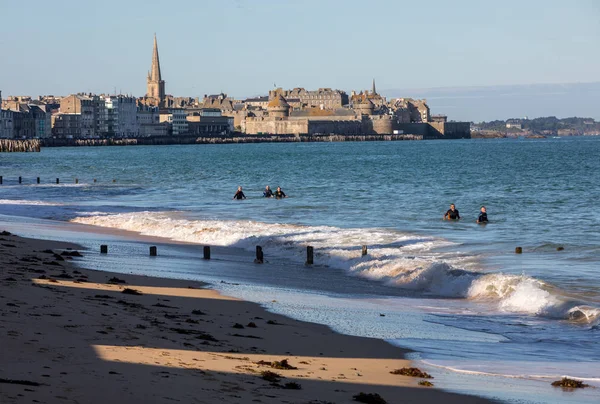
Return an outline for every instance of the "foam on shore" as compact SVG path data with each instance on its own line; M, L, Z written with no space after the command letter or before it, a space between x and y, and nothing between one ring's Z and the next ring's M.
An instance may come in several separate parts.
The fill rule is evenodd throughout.
M315 247L315 261L320 264L345 270L349 275L358 276L427 295L469 299L473 301L493 302L500 312L528 314L552 319L569 320L582 323L597 323L600 316L600 309L582 299L574 299L538 279L523 275L481 272L477 264L477 257L459 252L461 246L440 238L421 236L383 228L340 228L328 226L305 226L286 224L271 224L253 221L240 221L188 219L175 212L138 212L132 213L90 215L76 218L73 222L138 232L143 235L165 237L175 240L207 245L237 247L251 251L259 245L272 256L298 263L304 262L306 245ZM369 245L368 256L361 256L361 245Z

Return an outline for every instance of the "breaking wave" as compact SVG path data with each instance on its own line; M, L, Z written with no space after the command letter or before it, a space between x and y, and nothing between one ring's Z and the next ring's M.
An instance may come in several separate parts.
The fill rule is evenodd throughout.
M218 246L236 247L251 251L258 245L262 246L267 256L282 258L299 263L305 262L304 248L309 245L315 247L315 263L345 270L350 275L366 278L428 295L467 299L494 303L499 311L526 314L585 323L596 323L600 317L600 309L581 301L566 297L558 290L540 280L528 276L500 273L487 273L478 271L476 257L461 253L458 245L443 239L400 232L389 229L365 228L340 228L328 226L304 226L288 224L271 224L253 221L191 220L176 212L139 212L115 214L98 214L75 218L73 222L138 232L143 235L165 237L173 240ZM362 256L361 245L368 245L368 255Z

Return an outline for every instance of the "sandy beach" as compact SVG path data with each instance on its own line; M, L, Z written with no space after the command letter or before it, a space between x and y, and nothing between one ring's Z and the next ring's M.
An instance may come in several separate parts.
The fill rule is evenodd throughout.
M351 403L356 394L378 394L389 403L479 403L488 401L480 398L449 393L418 384L425 379L390 374L393 370L412 366L404 357L406 352L380 340L339 335L325 326L297 321L267 312L258 305L221 295L201 283L94 271L78 268L73 262L79 254L86 254L77 245L51 241L28 239L4 233L0 238L0 402L5 403L247 403Z

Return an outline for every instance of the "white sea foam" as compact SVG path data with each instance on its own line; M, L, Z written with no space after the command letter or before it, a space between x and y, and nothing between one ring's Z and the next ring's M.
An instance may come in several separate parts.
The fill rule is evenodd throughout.
M478 272L473 270L460 269L470 257L464 257L456 253L459 246L439 238L422 236L385 229L346 229L327 226L303 226L288 224L270 224L253 221L193 220L183 218L172 212L138 212L117 214L100 214L76 218L74 222L139 232L144 235L166 237L174 240L219 246L232 246L253 251L258 244L271 256L280 257L301 263L305 259L304 250L307 245L315 247L315 262L344 270L350 275L376 280L394 286L438 296L466 298L476 301L495 302L499 310L589 323L597 321L600 316L600 309L564 298L539 280L523 275ZM368 256L361 256L361 247L364 243L369 245ZM440 247L455 247L453 252L441 252Z
M23 205L46 206L63 206L66 204L58 203L41 201L31 200L18 200L4 199L0 199L0 205Z

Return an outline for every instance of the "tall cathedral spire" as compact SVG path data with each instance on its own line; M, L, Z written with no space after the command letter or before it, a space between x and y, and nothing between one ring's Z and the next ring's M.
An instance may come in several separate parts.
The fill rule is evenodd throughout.
M372 86L372 94L377 94L376 89L375 83L375 79L373 77Z
M151 69L148 75L147 80L147 92L146 97L153 98L155 103L160 106L164 105L165 93L165 83L161 75L160 65L157 42L156 33L154 36L154 43Z
M154 43L151 69L150 78L155 81L160 81L161 79L160 63L159 58L157 42L156 33L154 36Z

